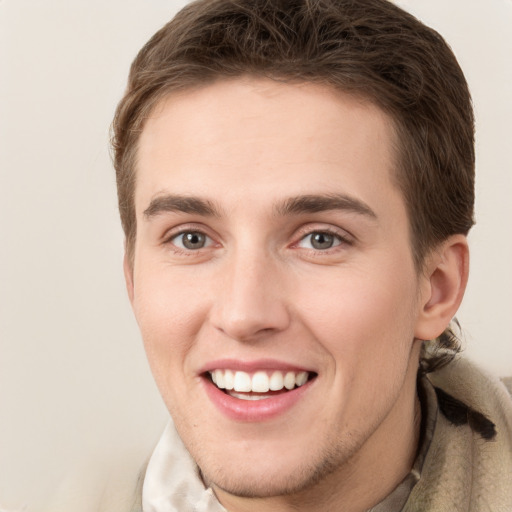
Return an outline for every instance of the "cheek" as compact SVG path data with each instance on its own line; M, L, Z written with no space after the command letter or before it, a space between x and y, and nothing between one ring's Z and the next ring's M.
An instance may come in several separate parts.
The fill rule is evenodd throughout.
M178 379L186 370L186 359L193 346L193 342L202 324L204 317L204 309L201 305L202 298L198 288L184 282L175 276L171 279L163 271L143 271L136 278L133 308L142 336L148 360L157 383L162 392L167 388L174 388L181 386L182 378ZM173 385L169 385L172 379Z
M384 282L377 286L376 276L367 275L358 279L343 278L331 281L324 297L317 294L309 296L308 307L304 310L303 321L331 360L326 376L332 379L330 403L338 405L336 414L347 429L357 431L368 429L369 424L376 425L387 413L399 394L408 370L414 336L413 319L413 303L414 291L409 284ZM327 407L323 412L327 423L332 416L333 410Z
M143 335L153 338L172 337L174 342L186 342L186 339L181 339L180 333L193 330L200 317L202 294L201 287L192 283L190 274L182 275L174 271L163 263L158 261L148 261L135 275L134 281L135 285L134 302L133 306L135 314Z
M414 279L405 279L401 276L384 271L377 273L341 273L328 281L323 287L310 287L308 292L301 293L301 298L296 302L304 304L302 319L333 359L336 365L343 367L346 378L361 372L372 381L374 376L389 371L406 363L413 338L414 328L414 302L415 292ZM311 294L311 289L320 291Z

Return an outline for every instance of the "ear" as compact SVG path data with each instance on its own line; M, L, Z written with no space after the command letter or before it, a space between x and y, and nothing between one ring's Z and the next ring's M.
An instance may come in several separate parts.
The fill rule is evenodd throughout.
M456 313L462 300L466 287L469 270L469 252L467 238L463 235L453 235L432 252L426 259L423 278L424 282L421 291L421 308L416 326L415 337L422 340L429 340L438 337L445 329Z
M126 251L126 242L125 245L125 249L123 263L123 268L126 287L130 302L133 304L134 296L133 268Z

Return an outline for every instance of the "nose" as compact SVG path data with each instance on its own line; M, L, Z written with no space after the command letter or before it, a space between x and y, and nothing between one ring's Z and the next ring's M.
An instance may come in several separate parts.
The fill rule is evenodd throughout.
M289 327L290 317L287 301L284 274L285 270L281 264L263 251L239 251L224 263L222 276L220 282L219 292L216 296L211 313L211 319L214 327L229 337L239 341L253 341L265 335L282 331Z

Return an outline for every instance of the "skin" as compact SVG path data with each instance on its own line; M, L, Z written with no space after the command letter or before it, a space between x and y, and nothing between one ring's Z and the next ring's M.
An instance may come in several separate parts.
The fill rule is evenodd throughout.
M454 236L430 254L421 273L414 267L407 214L401 193L393 183L393 132L391 120L373 104L319 85L278 83L250 78L224 81L167 97L147 121L140 139L135 197L137 229L133 264L125 259L127 287L155 380L184 442L223 505L230 511L365 510L382 500L406 476L416 455L419 423L416 377L421 339L431 339L442 332L460 304L467 277L467 244L463 236ZM243 422L228 418L216 408L206 394L201 368L220 357L247 362L267 357L316 372L317 376L295 406L270 420ZM306 195L323 198L344 196L345 202L336 208L318 211L284 208L292 199ZM176 206L176 196L199 199L214 211L184 211ZM181 232L203 233L207 244L201 249L186 249ZM312 233L331 233L334 246L323 250L312 244Z

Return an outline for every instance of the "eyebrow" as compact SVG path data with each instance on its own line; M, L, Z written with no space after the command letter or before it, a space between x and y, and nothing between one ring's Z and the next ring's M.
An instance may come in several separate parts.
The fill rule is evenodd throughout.
M152 199L147 209L143 213L144 217L148 219L163 213L170 212L177 212L193 214L197 214L203 216L220 217L219 211L211 201L191 196L187 196L167 194L158 196Z
M284 201L283 203L276 206L276 211L278 215L286 216L295 214L312 213L333 210L343 210L359 214L373 219L377 219L376 213L364 202L354 197L343 194L330 194L326 195L303 195L290 198Z
M366 216L373 219L377 218L375 212L364 202L356 198L343 194L330 194L326 195L302 195L289 198L274 206L274 211L279 216L288 216L296 214L314 213L332 210L343 210ZM167 194L154 197L143 214L146 219L168 212L178 212L213 217L221 217L219 209L209 200L193 196Z

